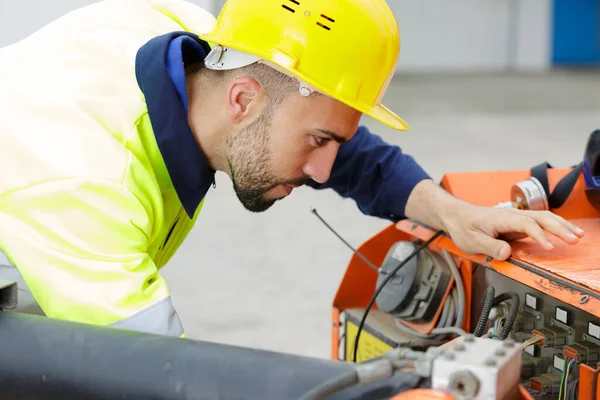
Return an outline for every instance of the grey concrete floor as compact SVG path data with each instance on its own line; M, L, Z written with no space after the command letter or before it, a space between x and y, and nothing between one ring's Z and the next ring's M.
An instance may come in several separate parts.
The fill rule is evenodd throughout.
M318 192L306 187L296 190L292 196L265 213L256 215L246 212L237 201L227 175L217 176L217 188L210 191L198 223L178 253L164 269L176 305L190 338L326 358L330 353L330 320L332 300L351 255L350 251L309 212L311 205L353 245L357 246L386 226L389 222L362 215L351 200L344 200L331 191ZM398 75L385 98L386 104L405 118L412 128L409 132L395 132L366 117L363 122L390 143L401 146L404 151L414 156L436 181L447 172L481 170L526 169L545 160L557 167L568 167L580 161L587 137L592 130L600 127L600 72L557 71L549 74Z

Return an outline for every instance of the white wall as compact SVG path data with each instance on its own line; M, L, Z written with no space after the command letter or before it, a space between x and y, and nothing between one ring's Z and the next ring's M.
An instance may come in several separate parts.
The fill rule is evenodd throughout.
M402 50L398 71L525 69L532 70L547 69L550 64L549 48L551 40L551 0L387 0L398 20L402 39ZM0 0L0 46L11 43L27 35L38 27L71 10L92 3L97 0ZM221 10L225 0L190 0L216 14Z
M551 10L552 0L387 0L398 21L401 34L402 48L398 71L451 70L496 70L500 69L541 70L549 68L550 64L551 22ZM215 12L219 12L226 0L215 0Z
M25 37L39 28L66 13L75 9L97 2L99 0L0 0L0 47L13 43ZM188 0L201 6L214 13L214 0Z
M549 32L550 18L550 0L388 0L398 22L401 34L402 46L399 70L483 70L513 68L540 69L548 68L549 62L548 48L550 40Z
M516 61L515 65L520 69L529 69L534 70L543 69L547 69L551 67L552 37L553 33L552 24L552 0L518 0L519 4L518 29L519 31L516 52Z

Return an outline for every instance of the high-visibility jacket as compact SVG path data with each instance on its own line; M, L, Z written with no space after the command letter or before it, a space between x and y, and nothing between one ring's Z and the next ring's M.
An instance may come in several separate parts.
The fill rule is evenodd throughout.
M194 35L209 30L216 21L211 14L184 0L106 0L67 14L23 40L0 50L0 267L0 279L15 279L22 289L19 310L38 313L54 318L169 335L183 335L183 326L170 300L169 290L159 271L176 251L196 221L206 195L215 179L187 124L184 61L204 59L210 47ZM344 197L353 198L363 213L394 221L401 220L410 191L420 181L429 177L411 157L361 126L350 141L340 147L328 183L308 182L314 189L332 189Z
M189 2L173 0L108 0L71 12L17 43L0 50L0 197L0 247L12 265L17 266L24 284L43 313L48 317L174 335L183 335L182 326L170 300L168 287L158 271L169 260L191 228L202 206L201 201L190 217L180 202L155 138L145 99L136 79L135 66L138 50L153 38L173 31L204 32L214 25L214 16Z

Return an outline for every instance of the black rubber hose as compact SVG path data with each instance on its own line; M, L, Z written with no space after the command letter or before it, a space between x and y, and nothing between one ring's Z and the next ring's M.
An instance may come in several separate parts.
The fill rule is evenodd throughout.
M350 372L355 373L356 367L351 363L194 340L148 334L121 329L77 323L17 312L0 312L0 399L23 400L112 400L116 399L139 400L172 400L297 399L322 383ZM380 400L389 399L398 393L418 387L422 377L412 373L399 371L394 376L370 383L351 386L331 396L331 399L357 400L361 399Z
M312 389L301 397L300 400L321 400L325 399L329 396L348 387L358 384L358 376L357 372L353 370L326 381Z
M494 307L505 301L510 300L510 304L509 313L506 321L503 327L502 331L498 337L501 340L505 340L508 336L512 328L518 313L520 302L518 294L513 292L507 292L501 294L494 299Z
M490 313L493 306L495 294L495 290L493 286L489 286L486 290L484 296L483 302L484 302L481 314L475 329L474 334L475 337L480 337L483 335L485 327L489 318Z

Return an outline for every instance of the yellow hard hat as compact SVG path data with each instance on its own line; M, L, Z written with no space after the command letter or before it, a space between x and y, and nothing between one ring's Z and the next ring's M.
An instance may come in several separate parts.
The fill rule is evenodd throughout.
M200 34L200 38L214 45L213 50L206 59L206 66L213 69L224 69L235 68L255 62L263 62L298 79L301 83L300 92L305 95L315 89L395 129L408 130L408 126L401 118L380 103L396 70L400 49L400 39L396 19L385 0L227 0L211 32Z

